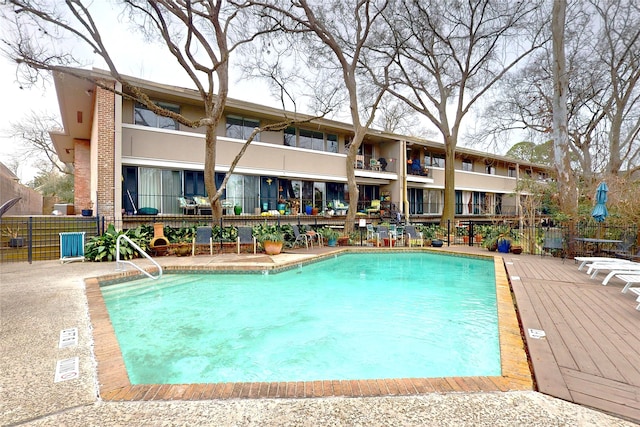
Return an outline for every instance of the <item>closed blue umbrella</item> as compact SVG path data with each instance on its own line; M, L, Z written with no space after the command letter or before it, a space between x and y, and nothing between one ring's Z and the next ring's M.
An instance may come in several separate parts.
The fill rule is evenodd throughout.
M606 207L607 197L608 188L605 182L601 182L597 189L595 197L596 203L592 211L592 216L596 222L603 222L606 218L608 216L608 212Z

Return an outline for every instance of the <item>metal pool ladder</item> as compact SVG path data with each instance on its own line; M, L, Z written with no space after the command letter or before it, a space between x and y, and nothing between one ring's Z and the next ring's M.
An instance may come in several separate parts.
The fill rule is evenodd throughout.
M162 277L162 269L160 265L154 260L143 250L126 235L122 234L117 238L116 247L116 271L124 271L125 267L121 264L130 264L139 271L146 275L151 279L156 280ZM121 238L125 240L132 246L141 254L149 260L157 267L158 271L158 275L154 276L142 268L133 263L132 261L120 260L120 246Z

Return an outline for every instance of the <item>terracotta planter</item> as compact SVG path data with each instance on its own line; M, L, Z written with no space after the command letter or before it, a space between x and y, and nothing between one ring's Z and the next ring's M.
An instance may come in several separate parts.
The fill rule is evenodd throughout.
M192 251L192 245L186 244L177 244L175 245L174 246L174 254L177 256L187 256L191 255Z
M348 246L349 237L339 237L337 240L338 247L339 246Z
M266 254L269 255L273 255L280 254L283 246L283 242L269 241L264 241L263 244L264 249Z
M510 249L513 254L521 254L523 249L522 246L518 245L514 245L510 247L512 248Z

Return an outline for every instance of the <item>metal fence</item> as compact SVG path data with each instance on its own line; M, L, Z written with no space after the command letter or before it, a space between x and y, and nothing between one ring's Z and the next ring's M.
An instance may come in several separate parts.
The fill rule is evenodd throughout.
M29 216L27 217L6 217L0 218L0 229L2 233L0 240L0 262L29 262L41 260L51 260L60 258L60 232L85 232L85 238L98 235L102 232L101 222L96 217L56 216Z
M512 243L521 245L524 253L535 254L547 254L570 257L580 255L605 254L616 256L619 249L630 241L629 246L623 249L627 253L637 253L639 245L638 226L634 224L626 226L616 226L605 224L586 224L574 223L552 224L548 223L523 227L508 223L490 224L472 221L449 222L443 228L434 220L413 221L414 225L437 228L439 238L447 245L487 246L488 240L497 236L508 237ZM30 262L40 260L60 259L60 232L85 232L85 240L103 234L107 224L103 218L71 216L52 217L48 216L31 216L0 218L0 228L2 235L0 241L0 262ZM294 224L314 228L330 227L341 231L345 223L344 217L301 215L262 216L258 215L228 215L214 221L210 215L131 215L114 224L117 229L127 230L159 222L176 229L201 225L216 226L222 228L244 226L253 227L260 224L281 226ZM366 223L394 222L397 218L375 217L357 217L353 227L356 232L361 231L360 222L363 218ZM561 242L561 248L550 247L548 242L552 238Z

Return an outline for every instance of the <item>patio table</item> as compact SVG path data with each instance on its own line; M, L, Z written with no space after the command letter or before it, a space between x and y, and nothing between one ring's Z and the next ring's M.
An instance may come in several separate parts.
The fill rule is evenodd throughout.
M600 248L600 244L610 245L615 244L622 243L622 240L610 239L587 238L576 238L575 240L579 242L588 243L594 243L596 246L596 254L600 254L601 253Z

